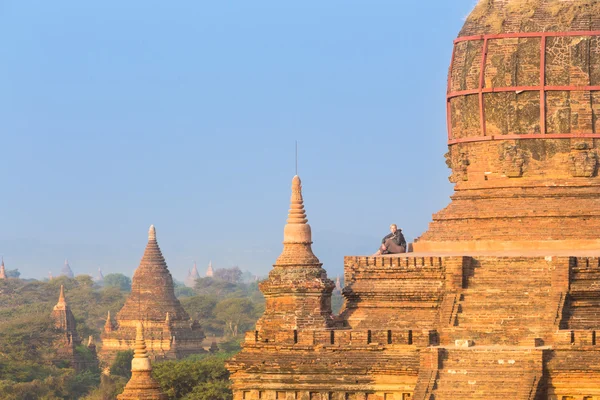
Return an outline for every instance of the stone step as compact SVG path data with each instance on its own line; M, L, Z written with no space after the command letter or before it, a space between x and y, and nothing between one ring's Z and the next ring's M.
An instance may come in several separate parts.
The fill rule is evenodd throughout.
M476 326L472 328L464 328L460 327L454 328L450 331L445 331L441 333L440 338L442 344L450 346L454 344L456 340L472 339L476 346L485 345L522 345L533 346L536 338L543 337L549 333L545 330L536 330L511 327L500 328L491 326Z
M530 382L535 382L535 377L542 374L542 352L525 350L505 350L496 348L487 350L474 348L468 349L457 349L445 348L441 360L433 396L436 400L457 399L479 399L494 400L499 399L524 400L529 398Z

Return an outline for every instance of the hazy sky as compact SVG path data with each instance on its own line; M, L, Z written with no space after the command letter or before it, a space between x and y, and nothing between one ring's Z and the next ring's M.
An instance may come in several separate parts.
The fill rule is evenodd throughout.
M294 167L294 140L300 142L299 173L303 181L305 204L313 232L314 250L332 277L343 272L343 255L372 254L392 221L400 225L409 240L425 232L432 214L448 204L451 191L443 155L446 151L445 89L452 44L474 0L388 1L341 0L315 1L52 1L0 0L0 250L8 269L18 268L25 278L58 274L66 257L75 273L115 272L132 273L142 256L150 223L156 226L159 243L175 278L182 280L195 259L202 272L210 259L217 268L235 265L264 276L280 253Z

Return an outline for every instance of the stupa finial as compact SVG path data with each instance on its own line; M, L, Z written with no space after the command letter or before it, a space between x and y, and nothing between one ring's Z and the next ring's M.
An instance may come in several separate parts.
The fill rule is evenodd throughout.
M148 238L149 241L156 241L156 230L154 226L155 225L151 225L149 229Z
M290 207L288 214L287 224L284 229L284 243L312 243L311 229L305 212L303 201L301 180L298 175L295 175L292 180Z
M66 304L66 301L64 293L64 285L61 285L60 288L60 292L59 297L58 304Z
M148 354L144 337L144 328L142 322L138 322L136 326L136 336L134 348L134 358L132 361L132 371L148 371L152 370L150 360L148 357Z
M107 317L105 325L105 332L112 332L114 328L111 317L110 310L109 310L107 314Z

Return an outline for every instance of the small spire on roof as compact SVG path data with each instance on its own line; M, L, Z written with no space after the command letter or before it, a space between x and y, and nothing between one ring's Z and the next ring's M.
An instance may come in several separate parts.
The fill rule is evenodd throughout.
M111 317L110 310L108 312L107 319L105 325L105 332L112 332L114 328Z
M146 346L144 335L144 328L142 322L138 322L136 326L136 337L134 347L134 356L132 362L132 372L139 371L151 371L152 369Z
M155 225L151 225L149 229L148 238L149 241L156 241L156 230L154 226Z
M307 223L308 221L304 207L303 201L301 180L298 175L295 175L292 180L292 191L287 222L284 229L284 243L304 243L308 244L312 243L312 238L310 225Z
M61 285L60 288L60 292L59 297L58 304L66 304L66 301L64 293L64 285Z

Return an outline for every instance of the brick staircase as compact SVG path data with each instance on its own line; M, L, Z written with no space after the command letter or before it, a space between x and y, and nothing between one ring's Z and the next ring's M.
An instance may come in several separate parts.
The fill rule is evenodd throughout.
M456 339L471 339L478 345L533 345L535 338L547 338L556 328L556 313L562 298L560 292L553 291L552 282L551 263L544 258L482 257L475 260L466 280L466 284L458 300L458 307L454 322L442 334L443 344L452 345Z
M508 400L532 400L536 399L538 385L543 373L543 358L541 350L512 350L506 349L498 350L470 348L471 349L443 349L442 351L437 379L431 396L426 400L459 400L463 399Z

